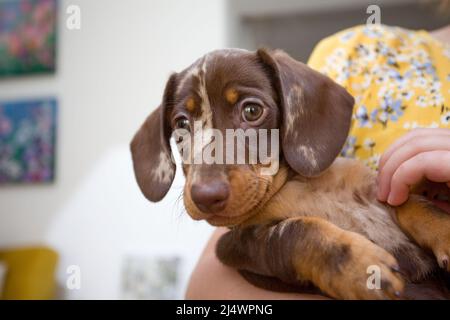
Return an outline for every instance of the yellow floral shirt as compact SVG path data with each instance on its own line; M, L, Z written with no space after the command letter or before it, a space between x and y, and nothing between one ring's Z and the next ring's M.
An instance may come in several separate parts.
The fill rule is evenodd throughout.
M323 40L316 46L309 60L308 65L330 77L347 89L355 97L352 125L349 136L342 152L342 156L359 158L373 169L377 169L379 158L388 146L409 130L420 127L441 127L450 128L450 45L439 42L425 31L413 31L400 28L380 25L366 25L347 29Z

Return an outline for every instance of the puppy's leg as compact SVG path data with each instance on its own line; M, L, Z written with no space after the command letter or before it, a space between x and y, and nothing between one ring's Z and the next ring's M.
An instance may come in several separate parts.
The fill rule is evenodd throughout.
M396 216L398 223L403 230L421 246L431 250L434 254L440 267L445 269L450 272L450 215L436 206L424 197L417 195L410 195L408 201L402 205L395 208Z
M404 284L402 279L396 271L398 267L396 259L386 251L359 234L343 230L323 219L312 217L297 217L266 225L256 225L236 228L221 237L218 243L216 251L219 258L223 263L237 269L248 271L266 276L276 277L287 283L296 284L311 282L323 292L334 298L347 299L374 299L397 298L402 294ZM374 265L380 272L380 278L381 288L369 289L368 282L369 275L367 269Z

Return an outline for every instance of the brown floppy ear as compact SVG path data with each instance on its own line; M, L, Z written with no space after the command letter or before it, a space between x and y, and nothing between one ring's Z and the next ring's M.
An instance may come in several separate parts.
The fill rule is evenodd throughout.
M281 50L269 51L261 48L257 53L263 63L267 65L273 75L275 84L279 97L282 110L282 119L280 131L283 154L287 162L296 172L307 177L316 176L329 167L338 155L344 144L349 131L354 101L353 97L342 87L327 77L313 70L304 64L295 60Z
M167 123L166 114L172 100L172 96L175 85L175 74L170 77L167 83L163 99L163 103L154 111L149 115L134 137L130 145L131 149L134 170L136 179L142 192L148 200L155 202L161 200L167 193L173 181L175 174L176 166L172 156L170 145L170 128Z

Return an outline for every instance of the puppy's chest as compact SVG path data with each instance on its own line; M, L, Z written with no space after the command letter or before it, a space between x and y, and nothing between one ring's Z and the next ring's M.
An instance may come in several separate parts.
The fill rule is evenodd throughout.
M400 262L402 269L410 271L409 278L415 280L424 278L435 266L433 261L422 249L409 239L394 221L392 208L385 206L376 200L376 177L374 172L355 160L343 159L339 158L324 174L317 178L311 179L296 177L288 181L269 201L253 222L261 223L275 219L282 220L293 217L312 216L321 218L345 230L359 233L376 244L393 254Z
M338 161L321 177L312 179L297 178L287 182L284 186L271 200L264 210L268 215L277 217L282 219L295 216L313 216L322 218L338 226L342 229L359 233L388 250L392 251L403 243L408 242L407 238L394 222L388 208L377 202L375 194L375 176L369 169L351 160L342 159Z

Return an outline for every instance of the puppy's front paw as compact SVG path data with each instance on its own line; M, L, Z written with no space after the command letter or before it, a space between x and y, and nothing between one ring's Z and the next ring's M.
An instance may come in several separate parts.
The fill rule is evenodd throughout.
M433 250L434 253L436 257L438 263L440 267L444 269L448 272L450 272L450 266L449 262L450 252L450 247L447 246L447 247L438 248Z
M432 224L429 228L425 228L422 232L422 236L426 239L426 245L428 245L433 252L435 256L440 267L444 269L448 272L450 272L450 215L442 211L438 220L432 220ZM441 211L440 209L435 208L434 211L438 210Z
M423 202L419 204L426 210L425 214L420 221L412 221L414 222L409 231L418 242L424 247L431 249L435 256L440 267L450 272L450 215L430 202L421 201Z
M438 265L442 268L449 272L450 272L450 215L449 218L446 222L439 225L434 228L434 233L430 230L427 236L430 249L432 250L437 260Z
M398 220L402 229L406 230L410 237L414 239L420 246L431 250L434 254L440 267L450 272L450 214L449 214L424 197L416 195L410 195L409 200L403 205L396 208Z
M367 299L371 300L378 299L401 299L403 294L404 284L397 261L390 253L361 236L355 234L351 240L350 248L347 261L340 268L336 275L330 277L330 289L329 294L338 299Z

